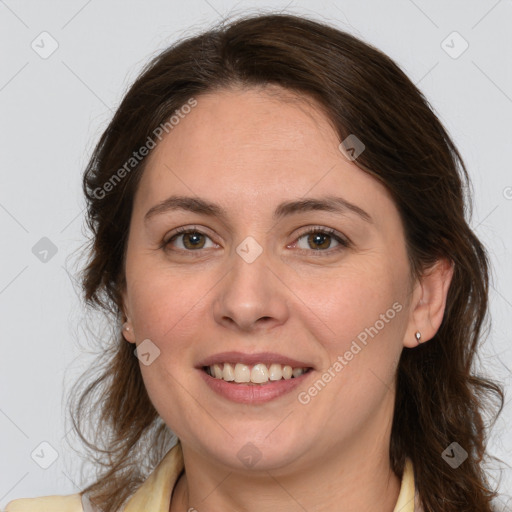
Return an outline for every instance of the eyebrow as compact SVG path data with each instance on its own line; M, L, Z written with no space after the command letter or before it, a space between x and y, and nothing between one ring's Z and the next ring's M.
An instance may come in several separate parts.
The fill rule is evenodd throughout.
M361 208L340 197L330 196L318 198L308 198L283 202L278 205L273 214L273 219L276 221L291 215L312 211L324 211L338 213L342 214L351 213L355 214L368 223L373 223L373 220L369 214ZM220 205L201 198L195 197L172 195L149 209L144 218L145 223L155 216L170 211L183 210L212 217L216 217L227 223L228 214Z

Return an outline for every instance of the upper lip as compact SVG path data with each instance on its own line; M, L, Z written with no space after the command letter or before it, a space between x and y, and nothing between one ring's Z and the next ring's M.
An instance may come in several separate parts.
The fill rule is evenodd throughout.
M247 366L261 363L269 365L273 363L288 365L294 368L313 368L312 363L305 362L290 358L277 353L269 352L264 352L248 354L236 351L229 351L215 354L206 358L199 363L197 368L201 368L206 366L210 366L216 364L229 362L246 364Z

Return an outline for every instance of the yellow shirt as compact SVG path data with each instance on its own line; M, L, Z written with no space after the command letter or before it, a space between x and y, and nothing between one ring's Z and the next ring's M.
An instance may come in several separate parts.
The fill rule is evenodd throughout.
M171 448L159 464L126 503L122 512L168 512L171 498L172 491L183 469L183 456L180 442ZM4 512L95 512L95 508L93 508L86 498L78 494L18 499L9 502ZM393 512L421 512L415 488L413 469L411 460L407 459L401 483L401 487L398 499Z

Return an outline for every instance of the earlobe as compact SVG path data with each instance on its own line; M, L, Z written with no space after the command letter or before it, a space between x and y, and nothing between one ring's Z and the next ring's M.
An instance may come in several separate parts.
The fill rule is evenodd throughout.
M130 321L128 319L124 324L123 322L122 331L123 335L126 340L127 341L131 343L135 343L135 339L133 331L133 327Z
M122 333L125 340L131 343L135 343L135 338L133 326L130 320L130 309L128 304L127 306L126 293L126 289L124 285L121 291L121 310L123 313L123 315L126 319L122 326Z
M454 265L450 260L444 258L439 260L422 275L416 286L414 293L414 299L411 305L411 315L408 327L405 334L404 344L406 347L413 348L419 344L427 341L434 337L442 322L444 314L448 292L453 275ZM419 341L417 333L420 332Z

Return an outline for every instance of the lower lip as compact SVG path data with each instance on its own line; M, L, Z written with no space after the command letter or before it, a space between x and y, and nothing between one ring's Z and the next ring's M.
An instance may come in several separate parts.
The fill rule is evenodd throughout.
M265 384L234 383L212 377L203 370L199 369L200 374L208 386L218 394L234 402L249 404L258 404L265 403L289 393L302 383L314 372L310 370L298 377L276 381L270 381Z

